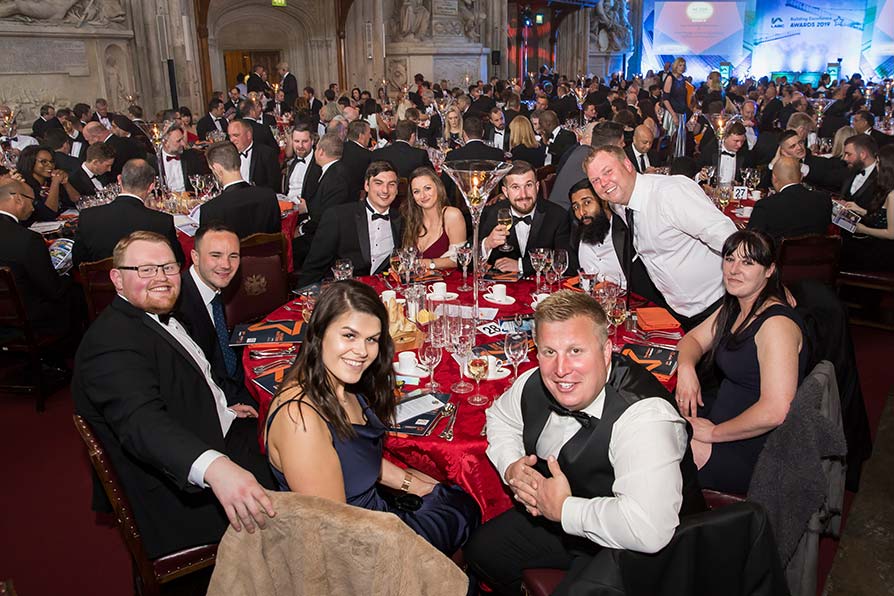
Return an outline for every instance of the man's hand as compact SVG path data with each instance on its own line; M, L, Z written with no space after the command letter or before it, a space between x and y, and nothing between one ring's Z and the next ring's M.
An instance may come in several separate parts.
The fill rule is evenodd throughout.
M534 454L525 456L514 462L506 469L505 479L513 493L516 500L523 504L530 514L536 516L541 515L536 505L536 492L539 482L543 480L542 475L533 468L537 460Z
M262 529L265 525L265 515L269 517L276 516L272 503L265 491L252 474L225 457L218 457L207 468L204 479L222 505L231 524L236 531L241 531L243 524L249 533L254 533L255 524Z
M244 404L237 404L229 408L231 410L236 414L238 418L258 418L258 413L252 406Z
M551 521L560 522L562 515L562 508L566 499L571 496L570 486L555 457L550 456L547 461L552 477L539 482L536 494L536 505L542 515Z
M504 258L496 259L495 266L499 271L508 273L509 272L519 272L518 260L513 258L502 257Z
M504 226L498 224L484 240L484 244L487 249L493 250L505 243L509 235L509 230Z

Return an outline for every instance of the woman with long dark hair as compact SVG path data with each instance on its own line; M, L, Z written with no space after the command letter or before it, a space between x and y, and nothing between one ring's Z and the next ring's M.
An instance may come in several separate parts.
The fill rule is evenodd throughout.
M50 147L42 145L33 145L22 149L17 162L16 169L29 187L33 190L36 202L32 217L28 224L34 221L53 221L65 209L74 207L76 201L80 199L80 193L70 184L68 173L55 167L53 151Z
M382 457L385 426L394 419L396 403L392 365L394 346L388 331L387 310L371 287L350 279L332 284L319 297L308 325L298 360L286 376L270 407L265 436L270 464L281 489L322 497L367 509L394 513L436 548L449 555L462 546L478 523L480 515L476 502L458 487L445 485L418 470L402 469Z
M808 353L801 319L787 302L775 262L776 250L772 239L764 233L751 230L740 230L731 235L722 247L723 281L726 291L721 307L710 317L686 335L679 344L677 398L680 411L693 426L692 449L702 487L739 493L746 493L753 469L768 434L784 421L797 389L807 371ZM715 400L703 400L695 368L703 357L714 363L723 375ZM697 411L708 402L707 411Z
M425 266L443 270L456 268L457 264L455 255L457 248L466 242L466 225L462 212L456 208L448 205L445 187L437 174L429 167L415 168L409 178L409 198L402 203L402 214L404 223L403 246L414 246L418 248Z
M894 145L887 145L880 149L877 158L877 166L878 175L875 189L866 209L854 202L845 203L846 207L862 216L853 234L843 234L842 267L848 270L880 270L889 271L894 270Z

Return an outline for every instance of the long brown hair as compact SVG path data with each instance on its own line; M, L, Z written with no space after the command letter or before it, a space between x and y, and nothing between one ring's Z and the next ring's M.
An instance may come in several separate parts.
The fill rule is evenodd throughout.
M350 311L356 311L374 316L381 322L378 356L363 373L358 383L345 387L349 391L363 395L376 416L386 425L393 420L396 404L394 392L395 380L392 365L394 354L394 345L388 330L389 323L386 309L376 293L370 286L354 280L334 282L321 293L308 323L301 351L296 362L286 375L275 397L297 387L301 392L298 402L308 399L321 416L331 425L337 436L343 439L355 436L355 432L338 400L332 385L331 377L323 362L323 338L326 331L336 318Z
M422 209L416 202L412 194L412 183L414 179L425 176L430 179L435 187L438 199L437 208L443 223L444 210L447 206L446 190L440 178L431 168L424 166L415 169L411 174L408 180L408 196L402 203L402 215L404 223L404 229L402 241L402 247L412 246L417 247L420 236L427 234L428 230L424 223L424 213Z

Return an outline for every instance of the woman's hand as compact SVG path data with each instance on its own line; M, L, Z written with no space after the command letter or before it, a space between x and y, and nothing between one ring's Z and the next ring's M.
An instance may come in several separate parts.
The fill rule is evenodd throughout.
M67 175L64 171L59 169L54 169L51 175L51 184L55 185L64 184L67 182Z
M696 419L697 415L697 408L699 405L704 406L701 395L700 384L694 368L686 367L682 367L677 370L678 377L675 395L679 411L683 417Z
M867 215L867 210L861 207L856 203L852 201L847 201L842 205L847 209L861 216L861 217Z
M693 429L692 441L698 441L704 443L713 443L714 441L713 433L715 426L712 422L704 418L686 417Z
M435 479L417 470L409 469L407 471L412 477L409 487L407 491L411 494L421 497L428 495L438 483Z

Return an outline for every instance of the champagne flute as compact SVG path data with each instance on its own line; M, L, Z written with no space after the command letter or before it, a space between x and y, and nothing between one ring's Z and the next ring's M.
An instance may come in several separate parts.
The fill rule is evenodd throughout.
M488 399L480 394L480 381L488 375L489 364L486 354L474 354L467 366L470 376L475 379L476 385L475 394L468 398L468 404L475 406L483 406L488 403Z
M457 263L462 267L463 283L457 290L463 292L471 291L472 287L468 284L467 277L467 269L472 260L473 254L472 248L467 243L457 249Z
M507 334L504 340L504 352L507 358L512 364L514 368L514 374L513 381L517 380L518 376L518 367L525 357L528 350L528 343L527 334L522 332L512 332Z
M548 249L543 249L544 253L543 262L544 260L543 270L547 272L547 276L552 271L552 267L553 259L552 250ZM551 285L545 285L537 291L551 293ZM548 284L550 282L547 280Z
M429 371L429 381L427 389L433 392L441 386L434 379L437 365L441 362L442 356L441 348L437 345L435 339L431 337L424 343L422 348L419 352L419 357L420 361Z
M497 224L505 227L507 232L510 230L513 222L511 210L508 208L499 208L497 215ZM499 248L500 252L508 253L513 251L513 247L508 242L508 235L506 240Z

